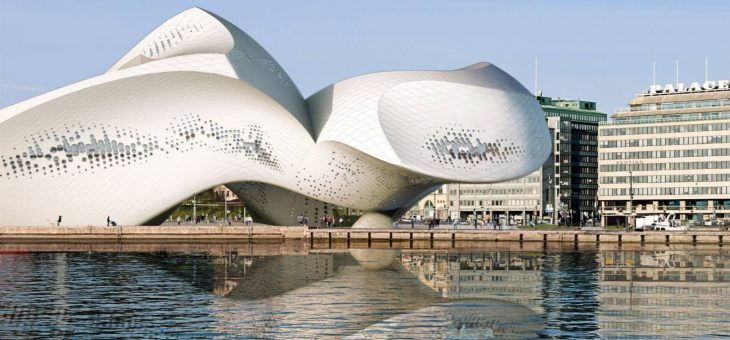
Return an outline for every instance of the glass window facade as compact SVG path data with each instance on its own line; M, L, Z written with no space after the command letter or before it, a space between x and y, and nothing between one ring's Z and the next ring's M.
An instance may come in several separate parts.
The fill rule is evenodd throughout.
M610 216L652 215L657 213L674 212L689 225L700 224L709 220L730 218L729 206L722 203L730 199L730 90L701 94L704 98L698 101L697 94L680 94L657 97L641 96L632 101L629 111L615 113L613 121L600 124L598 133L599 143L598 167L599 173L599 199L603 212Z

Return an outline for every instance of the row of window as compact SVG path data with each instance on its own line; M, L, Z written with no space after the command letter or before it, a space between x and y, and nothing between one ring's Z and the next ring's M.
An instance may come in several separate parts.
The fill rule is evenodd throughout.
M730 148L718 148L716 149L702 149L680 150L648 151L622 152L609 152L600 154L600 160L617 160L640 159L674 158L687 157L705 157L726 156L730 155Z
M594 154L598 152L598 146L596 145L586 145L581 144L577 145L573 145L573 147L570 151L577 151L582 152L595 153Z
M562 142L568 142L575 143L579 141L597 141L598 139L597 134L577 134L567 135L567 133L564 133L562 139L559 140Z
M591 163L595 164L597 161L597 157L585 156L575 156L567 155L563 154L565 155L557 155L555 156L555 160L556 162L560 162L561 157L562 159L562 163L569 163L572 159L574 162L585 163Z
M622 128L610 128L606 127L599 129L599 135L604 136L619 136L643 134L677 133L690 132L719 131L726 131L730 129L730 122L706 123L659 126L634 127ZM728 113L728 118L730 118L730 113Z
M715 169L730 169L730 161L706 161L704 162L689 162L667 163L653 163L631 164L612 164L600 165L600 172L615 172L638 171L652 171L675 170L692 170Z
M459 206L479 207L496 206L518 206L522 207L527 206L540 206L540 200L524 199L518 199L516 200L459 200ZM450 206L455 206L456 201L450 201Z
M616 117L610 125L625 124L634 124L657 123L664 123L686 121L721 119L725 119L730 118L730 111L726 111L724 112L710 112L696 113L674 114L651 115L643 116ZM608 124L600 124L604 126Z
M708 100L696 101L674 102L654 103L637 105L630 108L631 111L651 111L662 110L679 109L696 108L709 107L730 106L730 99L712 99Z
M503 188L481 189L475 189L451 190L449 192L450 195L456 196L457 194L463 196L486 195L512 195L533 194L537 193L538 189L530 187L524 188L514 187L516 188Z
M666 175L632 176L631 181L634 183L664 183L687 182L719 182L730 181L730 173L725 173L721 174L693 174L685 175L687 174L675 175ZM629 176L611 176L609 177L600 177L600 184L607 184L630 183Z
M679 307L691 307L714 308L726 308L730 307L730 299L699 299L693 298L689 299L678 296L675 298L643 298L635 297L631 298L623 297L601 297L601 305L639 306L656 306ZM652 323L642 323L645 325L653 329L663 330L660 324ZM715 281L728 281L725 277ZM636 327L634 324L632 328Z
M572 120L573 121L601 122L607 120L605 113L604 115L596 114L598 115L591 114L569 113L565 113L550 111L544 111L546 117L560 117Z
M641 147L647 146L684 145L707 144L730 143L730 135L723 135L721 136L703 136L687 137L665 138L638 139L622 140L603 140L600 144L601 148Z
M576 130L589 131L597 131L598 129L598 125L594 124L588 124L576 123L572 123L572 128Z
M638 199L633 201L634 205L638 207L645 205L645 208L649 210L653 209L656 210L679 210L684 209L688 210L693 209L705 210L709 207L722 210L726 207L730 207L730 200L658 200L655 205L653 200L649 200L643 201ZM612 203L607 206L624 207L628 204L628 200L617 200L606 201Z
M701 187L695 186L688 187L681 187L659 188L655 187L647 188L633 188L633 196L639 196L671 195L698 195L721 194L730 194L730 187L724 186ZM629 188L603 188L599 190L601 196L629 196Z
M662 110L681 109L696 108L709 107L730 106L730 99L712 99L710 100L694 101L676 102L672 102L654 103L637 105L630 107L631 111L651 111Z

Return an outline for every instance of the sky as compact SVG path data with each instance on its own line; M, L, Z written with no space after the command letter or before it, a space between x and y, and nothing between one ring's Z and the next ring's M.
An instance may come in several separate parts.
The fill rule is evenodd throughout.
M177 1L163 0L147 1L119 0L92 1L68 0L62 1L0 0L0 108L103 73L146 35L169 18L188 8L197 6L215 13L233 23L258 41L285 69L305 97L332 83L360 74L390 70L435 70L460 68L481 61L491 62L509 73L532 92L534 88L536 57L538 61L538 87L545 96L595 101L600 111L611 114L652 84L652 63L656 62L656 82L660 84L675 83L675 62L679 59L679 80L685 83L705 80L705 57L709 60L709 80L730 79L730 36L727 22L730 17L730 1L427 1L370 0L366 1Z

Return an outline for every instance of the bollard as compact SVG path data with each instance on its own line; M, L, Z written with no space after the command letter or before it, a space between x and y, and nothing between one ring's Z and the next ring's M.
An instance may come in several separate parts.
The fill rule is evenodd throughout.
M693 245L696 245L697 241L697 237L696 235L692 235L692 241Z
M622 236L620 233L618 236L618 240L619 246L621 245L622 241Z
M523 242L523 235L521 232L519 236L519 241L522 242Z
M596 237L596 242L599 243L600 243L600 234L597 234Z
M640 241L642 245L645 243L645 236L643 233L640 237Z
M669 235L665 235L665 243L668 244L669 244L670 240L670 236Z

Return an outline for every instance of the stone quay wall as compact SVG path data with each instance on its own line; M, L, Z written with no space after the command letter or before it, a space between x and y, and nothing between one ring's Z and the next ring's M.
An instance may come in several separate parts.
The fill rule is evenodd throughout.
M641 232L593 230L589 231L571 230L421 230L395 229L310 229L304 226L118 226L114 227L98 226L0 226L0 241L19 240L171 240L225 240L248 239L301 239L343 241L454 241L576 243L633 243L644 244L648 243L683 244L722 244L730 242L730 231L651 231Z
M0 226L0 240L23 239L32 239L55 240L65 239L88 240L216 240L239 239L303 239L307 237L307 227L297 226L200 226L190 226L63 226L59 227L53 226Z

